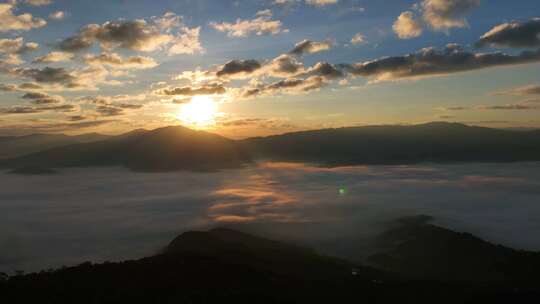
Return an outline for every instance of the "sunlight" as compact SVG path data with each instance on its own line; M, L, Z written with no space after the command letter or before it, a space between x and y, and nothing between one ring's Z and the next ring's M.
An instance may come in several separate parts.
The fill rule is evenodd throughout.
M177 118L187 124L194 127L207 127L212 125L215 123L215 119L218 113L217 111L218 109L217 104L211 97L207 96L194 96L190 102L182 106L178 115L177 114Z

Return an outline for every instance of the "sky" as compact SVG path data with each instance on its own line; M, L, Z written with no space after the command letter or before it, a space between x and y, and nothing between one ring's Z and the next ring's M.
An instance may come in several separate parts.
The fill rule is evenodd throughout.
M0 172L0 271L10 273L14 270L35 271L65 265L74 265L87 261L115 261L153 255L181 233L190 230L205 230L212 227L230 227L273 239L284 240L314 248L320 252L356 260L366 255L366 239L377 236L397 218L422 214L434 216L436 225L472 234L488 241L518 249L540 251L540 163L475 164L391 166L364 166L325 168L299 163L261 163L238 170L228 170L210 173L178 172L148 174L132 172L122 168L100 168L66 169L60 174L45 177L14 175Z
M18 135L32 133L60 133L75 134L93 132L117 134L138 128L149 129L178 124L235 138L273 134L299 130L375 124L410 124L434 121L449 121L500 128L538 128L540 104L540 9L537 0L382 0L102 0L84 1L62 0L5 0L0 3L0 135Z

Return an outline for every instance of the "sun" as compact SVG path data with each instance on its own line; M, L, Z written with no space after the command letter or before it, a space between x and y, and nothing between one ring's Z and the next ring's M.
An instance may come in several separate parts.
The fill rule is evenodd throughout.
M215 119L218 113L218 109L217 104L211 97L207 96L194 96L189 103L182 105L179 113L176 117L185 123L194 127L207 127L215 124Z

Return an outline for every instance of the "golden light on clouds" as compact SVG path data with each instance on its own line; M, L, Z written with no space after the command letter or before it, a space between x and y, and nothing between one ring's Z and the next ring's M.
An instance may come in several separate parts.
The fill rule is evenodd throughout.
M195 128L205 128L211 126L215 124L216 117L218 116L218 106L216 102L212 97L208 96L194 96L189 103L182 105L178 114L177 113L177 118L183 122L183 123Z

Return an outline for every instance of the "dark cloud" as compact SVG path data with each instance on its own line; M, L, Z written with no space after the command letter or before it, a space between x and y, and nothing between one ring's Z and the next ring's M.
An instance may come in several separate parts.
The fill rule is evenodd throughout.
M208 95L223 94L227 91L224 86L220 84L215 85L208 85L194 88L189 86L183 87L170 88L158 90L156 93L159 95L176 96L181 96L179 95L185 96Z
M18 86L18 88L21 90L38 90L43 88L43 87L37 84L33 83L23 83Z
M49 111L58 112L72 112L78 109L78 107L74 105L65 104L61 105L54 105L34 107L30 106L18 106L7 108L0 108L0 115L21 114L29 114L40 113Z
M17 87L17 86L9 84L0 84L0 91L9 92L14 92L18 90Z
M86 120L88 118L82 115L73 115L75 116L70 116L69 115L68 120L73 122Z
M328 84L327 78L320 76L311 76L305 79L295 78L291 78L282 80L266 85L262 85L258 87L245 89L242 95L245 98L253 97L259 95L264 95L281 94L285 93L294 94L305 93L310 91L317 90L323 87Z
M326 41L320 42L308 40L303 40L295 45L295 47L288 53L297 56L301 56L307 53L308 54L316 53L328 50L332 47L332 43L330 41Z
M102 116L117 116L122 115L124 114L124 110L121 108L116 107L112 106L107 106L104 105L96 107L96 112Z
M170 42L171 37L167 35L161 34L157 28L149 24L143 20L120 20L118 21L110 21L101 25L93 24L87 26L83 28L74 36L65 39L58 44L58 48L64 51L75 52L91 47L95 42L99 42L104 48L109 48L116 47L140 51L149 51L156 50L164 44Z
M106 65L116 68L121 69L146 69L155 67L158 65L156 61L150 57L138 56L132 56L124 58L119 55L115 53L102 53L98 55L84 55L84 61L89 64Z
M426 48L415 53L402 56L385 57L371 61L349 65L341 65L352 74L356 75L373 78L378 81L442 75L475 70L492 67L523 64L540 61L540 50L534 51L526 51L522 52L517 55L510 55L502 53L474 53L463 50L459 45L449 45L441 50L433 48Z
M27 93L22 96L23 99L28 99L32 100L32 103L39 105L51 104L55 104L63 102L63 98L59 96L51 96L47 94L43 93L35 92L29 92L31 93Z
M216 74L218 77L227 76L233 76L239 74L250 74L257 70L261 68L261 64L256 60L233 60L228 62L224 65L221 68Z
M34 92L29 92L31 93L27 93L22 96L23 99L38 99L47 98L50 96L44 93Z
M505 104L507 105L502 105L484 106L480 106L479 109L486 110L527 110L540 109L540 106L536 105L524 104Z
M481 37L477 44L478 47L490 46L499 47L514 47L518 48L539 47L540 45L540 18L534 18L524 22L514 22L501 24L496 26Z
M77 78L71 74L72 73L67 70L63 68L58 68L46 67L42 69L35 68L29 69L15 69L14 72L22 76L33 80L39 83L52 83L73 84Z
M40 108L36 108L28 106L15 106L17 107L5 108L0 108L0 114L6 114L4 115L15 114L30 114L43 112L46 111Z

